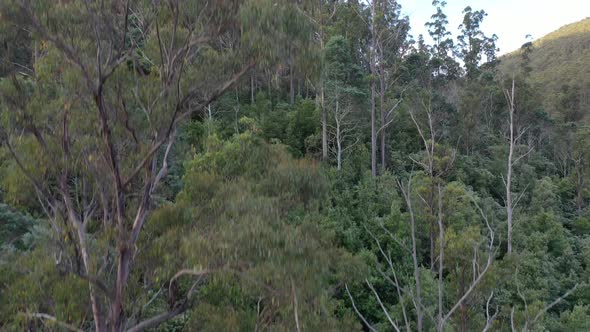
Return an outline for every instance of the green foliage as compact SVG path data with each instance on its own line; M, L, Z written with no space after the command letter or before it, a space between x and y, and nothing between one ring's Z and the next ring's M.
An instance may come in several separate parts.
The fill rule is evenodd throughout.
M25 244L23 240L23 236L28 233L37 222L37 221L28 215L24 215L15 211L7 205L0 203L0 248L7 246L12 246L18 249L25 249Z
M0 326L2 330L17 331L26 326L36 330L54 330L58 327L49 322L47 327L43 322L26 315L34 313L49 313L61 322L83 327L89 327L87 317L90 313L88 303L88 285L85 281L72 275L62 274L56 269L53 257L47 257L47 251L53 249L46 241L33 250L23 254L0 258L0 271L5 282L0 289Z
M587 51L590 44L590 18L567 25L533 42L529 57L531 70L530 74L532 85L546 98L542 98L544 108L552 115L558 117L563 117L571 121L587 120L586 112L587 102L574 106L570 101L581 97L590 87L589 74L590 62L590 55ZM521 51L517 51L501 58L500 70L509 76L516 72L522 64ZM568 100L569 107L563 104Z
M338 302L330 297L329 287L338 287L340 280L352 280L364 270L360 261L344 250L336 248L332 237L319 228L317 212L326 187L317 163L306 160L293 160L281 145L270 145L253 136L249 131L226 141L221 141L215 137L208 137L205 152L197 154L186 164L183 189L174 205L165 206L155 211L146 233L148 248L139 258L145 276L153 283L158 284L169 278L179 267L188 266L198 270L206 268L213 271L210 279L199 289L195 306L182 324L186 330L250 330L257 325L261 328L275 330L290 330L294 329L293 310L294 291L300 304L297 313L303 327L314 330L322 326L330 330L352 329L356 324L350 311L342 310ZM182 289L190 286L190 278L186 277L180 284ZM297 218L292 212L300 209L306 213Z
M457 39L447 31L446 1L433 0L435 12L427 25L434 44L408 38L409 21L396 1L301 2L252 0L230 1L132 2L128 15L118 0L108 9L80 1L30 1L31 13L18 9L15 0L0 4L0 224L0 331L55 331L67 324L86 331L94 328L90 289L96 290L105 316L109 316L119 255L126 245L127 230L145 206L147 219L133 248L133 264L124 295L125 327L180 308L187 311L155 327L154 331L296 331L349 331L368 330L356 313L356 309L378 331L391 331L390 316L405 330L404 309L410 330L418 330L415 277L420 281L424 331L436 330L440 284L443 314L457 303L443 330L483 330L488 313L497 315L489 331L508 331L511 324L534 331L585 331L590 329L590 152L590 131L586 127L589 19L567 26L503 58L497 73L496 40L481 29L486 12L466 7ZM506 251L507 102L505 93L515 80L515 136L512 181L514 210L513 253ZM110 128L101 127L94 85L106 53L97 55L97 46L111 43L124 57L100 88ZM374 107L387 112L388 127L372 128L369 118L370 83L384 84L383 101L376 100ZM388 166L372 177L371 173L371 132L384 139ZM32 14L68 45L61 46L35 30ZM137 173L115 196L112 158L120 164L122 180ZM115 217L120 197L125 198L121 225ZM468 290L490 258L490 267L476 286ZM86 265L80 243L80 229L90 256ZM174 138L153 149L155 143L170 131ZM165 174L157 190L145 184ZM73 216L64 206L69 199L75 206ZM229 79L246 65L247 75ZM145 192L151 197L149 204L141 205ZM173 118L178 110L187 111L182 118ZM169 63L182 69L170 74ZM108 153L109 134L115 156ZM443 245L444 263L438 275ZM382 44L371 47L372 36ZM103 23L94 31L94 18ZM166 161L166 172L156 171ZM412 246L415 227L415 263Z

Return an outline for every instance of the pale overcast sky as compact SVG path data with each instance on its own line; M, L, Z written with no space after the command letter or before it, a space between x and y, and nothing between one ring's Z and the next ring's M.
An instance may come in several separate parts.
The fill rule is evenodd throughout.
M519 48L526 40L526 35L530 34L535 40L553 31L566 24L576 22L590 16L590 0L447 0L447 5L444 11L449 21L448 29L457 37L457 28L462 22L462 11L466 6L470 6L475 10L484 9L488 15L484 20L483 29L486 34L490 35L494 33L499 37L498 44L501 55ZM422 34L429 40L427 30L424 25L435 11L432 5L432 0L398 0L402 7L402 12L410 17L412 29L412 35L417 39L418 35Z

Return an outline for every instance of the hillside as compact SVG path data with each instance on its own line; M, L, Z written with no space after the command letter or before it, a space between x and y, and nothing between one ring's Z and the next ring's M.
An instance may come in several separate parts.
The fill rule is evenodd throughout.
M588 70L590 19L564 28L536 42L531 67L529 47L504 59L504 75L498 75L496 38L483 32L487 13L469 6L462 11L462 25L454 43L447 28L456 19L445 14L446 1L434 0L428 38L416 41L401 1L181 0L156 1L90 0L0 0L0 330L105 332L312 331L439 331L590 331L590 126ZM513 3L493 4L507 14L514 12ZM579 6L560 4L563 11L581 12ZM555 109L553 119L544 111L544 103Z
M586 109L589 104L590 84L590 17L581 21L567 25L533 42L533 48L530 56L531 78L532 82L546 97L544 101L545 108L553 115L560 114L559 97L565 91L564 87L569 86L569 91L576 91L576 106L581 110ZM518 68L522 65L522 50L518 50L502 58L500 68L502 72L508 75L522 70Z

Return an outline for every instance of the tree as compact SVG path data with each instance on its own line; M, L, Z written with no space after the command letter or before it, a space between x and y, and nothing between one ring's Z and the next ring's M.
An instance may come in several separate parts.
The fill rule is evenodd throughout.
M375 48L375 66L372 79L378 80L379 110L379 123L375 129L380 141L379 145L381 164L383 170L387 169L387 128L391 125L394 113L401 104L406 87L401 86L400 78L402 58L405 54L408 47L407 38L410 26L408 18L401 15L401 7L397 1L372 1L372 14L376 16L373 20L372 33L376 35L374 40Z
M435 0L431 3L436 9L436 13L431 16L431 21L425 24L431 37L434 42L429 52L434 56L431 60L431 65L435 72L435 77L440 78L443 76L449 78L454 78L458 77L459 71L458 65L453 58L454 43L451 37L451 33L447 30L448 20L446 15L443 11L447 1Z
M459 27L461 33L458 37L459 55L464 63L467 79L474 79L478 77L480 73L480 63L485 55L487 64L494 64L496 60L496 47L495 43L497 39L496 34L489 37L484 34L480 27L483 20L487 15L484 10L475 11L469 6L463 10L464 17L462 23Z
M112 1L108 3L79 1L60 2L15 0L1 4L3 15L22 28L32 31L47 46L37 64L34 80L16 76L2 82L3 110L1 133L2 143L12 157L13 163L30 182L53 229L66 234L68 245L74 248L76 263L65 270L87 280L95 331L120 331L126 328L129 310L126 304L127 291L141 233L153 207L153 198L169 169L169 157L180 125L195 113L203 110L243 77L254 64L268 58L275 36L285 33L279 24L282 17L269 2L188 2L172 1L168 3ZM188 310L188 296L164 312L136 325L131 330L153 327ZM95 250L91 243L96 237L110 236L113 247L105 253ZM24 149L30 146L39 158L28 158ZM98 266L102 256L108 268ZM98 230L93 226L98 220L101 225ZM280 8L293 8L284 2Z
M325 64L325 79L326 105L331 115L332 121L329 126L332 130L332 140L337 162L337 168L341 171L342 163L343 153L358 143L359 139L356 130L358 122L358 110L363 100L364 94L362 90L361 72L359 67L353 62L347 40L341 36L335 36L330 39L326 45Z
M375 78L377 75L377 41L378 37L377 24L377 11L376 0L374 0L370 7L371 11L370 22L370 40L368 57L369 55L369 64L370 72L372 76L370 80L370 93L371 121L370 119L371 127L371 172L373 177L377 177L377 123L376 102L377 94Z
M523 134L526 132L526 128L520 130L514 126L516 121L515 116L516 111L515 96L515 81L513 78L512 83L512 88L509 90L505 90L505 94L509 110L509 145L507 161L507 167L505 183L506 193L506 200L505 202L507 218L507 253L512 253L513 211L522 195L522 193L514 202L512 195L513 166L532 151L532 146L527 152L517 156L515 156L515 150L518 143Z

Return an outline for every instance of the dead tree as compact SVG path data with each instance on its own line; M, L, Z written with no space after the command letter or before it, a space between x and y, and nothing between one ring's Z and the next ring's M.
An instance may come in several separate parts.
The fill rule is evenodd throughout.
M513 166L524 157L528 155L532 151L532 147L529 148L527 152L519 156L515 157L515 149L520 139L527 130L526 128L522 129L519 133L515 133L515 115L516 111L515 90L515 80L512 78L512 85L510 90L503 90L508 103L509 117L509 132L508 136L509 142L509 148L507 160L507 172L505 180L503 178L506 191L506 199L505 203L507 218L507 251L509 255L513 250L513 212L523 194L522 192L516 200L513 200L512 186L513 178Z
M331 116L333 120L333 124L328 125L330 135L332 139L331 149L336 158L338 171L342 170L342 162L344 153L358 143L359 139L356 133L357 123L351 116L354 110L353 105L346 100L339 91L336 91L333 108L331 111Z

